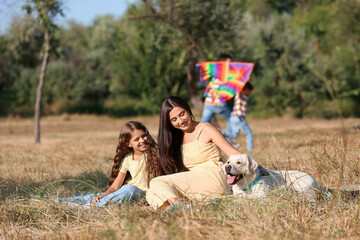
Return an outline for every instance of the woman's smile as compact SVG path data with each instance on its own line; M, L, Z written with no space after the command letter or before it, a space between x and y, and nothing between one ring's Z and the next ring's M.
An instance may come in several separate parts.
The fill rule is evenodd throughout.
M180 127L183 127L181 128L188 126L188 122L186 121L182 121L184 122L180 123Z

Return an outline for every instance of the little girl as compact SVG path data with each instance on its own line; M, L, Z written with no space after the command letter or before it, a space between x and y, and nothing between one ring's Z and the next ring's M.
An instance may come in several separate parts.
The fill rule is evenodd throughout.
M146 128L142 123L134 121L128 121L121 129L118 141L114 163L110 177L107 191L102 194L97 194L90 193L85 195L64 199L65 201L86 206L103 206L110 202L115 202L120 204L125 201L138 201L144 198L150 181L154 177L162 175L162 169L158 157L158 147ZM131 180L128 181L126 185L122 184L127 180L125 179L128 171L131 176Z

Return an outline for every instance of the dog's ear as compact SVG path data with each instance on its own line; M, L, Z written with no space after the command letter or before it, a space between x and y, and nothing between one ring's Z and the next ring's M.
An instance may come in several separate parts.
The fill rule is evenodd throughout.
M255 171L258 167L258 163L249 156L247 156L248 160L248 172L250 173L255 172Z

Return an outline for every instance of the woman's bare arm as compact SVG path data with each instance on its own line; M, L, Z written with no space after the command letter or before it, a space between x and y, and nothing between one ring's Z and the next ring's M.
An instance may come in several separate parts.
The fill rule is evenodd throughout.
M206 124L203 129L200 137L204 140L209 142L212 141L224 152L229 156L232 155L241 154L243 153L233 147L221 133L220 131L211 124Z
M212 141L223 151L229 156L232 155L243 154L243 153L239 151L230 144L217 128L210 124L206 124L203 129L203 136L205 141ZM259 163L258 167L262 175L268 175L267 169L263 168Z

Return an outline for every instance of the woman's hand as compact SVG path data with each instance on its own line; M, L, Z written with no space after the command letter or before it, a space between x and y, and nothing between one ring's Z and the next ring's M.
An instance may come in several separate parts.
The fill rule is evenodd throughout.
M91 201L91 205L98 203L102 197L103 196L98 196L96 197Z

